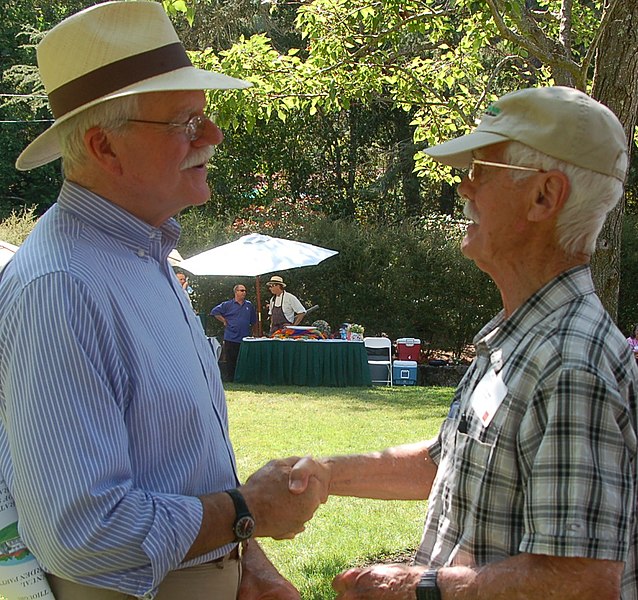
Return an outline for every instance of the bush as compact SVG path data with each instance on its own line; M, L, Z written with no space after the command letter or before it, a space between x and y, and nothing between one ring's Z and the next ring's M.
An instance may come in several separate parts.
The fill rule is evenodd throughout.
M339 254L315 266L281 272L290 290L308 307L318 303L319 308L312 318L326 320L335 332L343 321L363 324L367 335L387 334L393 339L401 337L418 337L433 347L452 351L458 356L484 322L500 308L499 297L490 279L460 253L461 226L450 219L416 219L389 226L361 225L349 220L332 220L319 214L302 211L298 216L292 210L285 221L269 220L254 232L294 239L337 250ZM234 233L231 225L222 223L197 211L190 211L180 219L184 228L184 237L179 249L184 257L235 239L248 231ZM255 299L255 281L245 277L192 277L191 282L196 292L195 307L206 316L214 305L232 296L232 286L240 281L253 291L248 297ZM215 319L205 319L208 335L221 335L221 327ZM264 285L268 274L261 278L262 306L271 297ZM296 220L304 217L302 225L294 227ZM267 314L264 310L263 315L265 331ZM196 238L200 239L200 247L196 249Z
M18 211L12 211L8 217L0 222L0 239L13 244L18 245L22 244L28 235L33 229L37 221L37 217L35 213L36 207L34 206L28 208L24 208Z

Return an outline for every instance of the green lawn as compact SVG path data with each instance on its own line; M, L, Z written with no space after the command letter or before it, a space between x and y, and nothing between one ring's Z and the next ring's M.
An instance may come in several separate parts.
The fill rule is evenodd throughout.
M228 384L227 394L231 432L241 477L245 478L271 458L309 454L317 456L377 450L393 445L427 439L435 435L447 411L453 392L452 388L402 387L349 388L345 389L249 386ZM262 544L277 567L299 589L304 600L321 600L334 598L330 583L334 575L346 568L413 552L420 539L425 511L425 502L379 501L334 497L321 507L304 532L291 541L262 540Z

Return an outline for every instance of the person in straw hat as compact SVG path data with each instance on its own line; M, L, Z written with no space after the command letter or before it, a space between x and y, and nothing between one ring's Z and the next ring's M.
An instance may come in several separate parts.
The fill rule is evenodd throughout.
M44 569L57 600L119 600L126 598L210 600L276 598L296 600L300 595L270 564L253 537L290 538L300 532L326 494L317 480L302 494L289 491L289 460L272 461L240 485L228 428L227 409L217 366L202 329L167 261L180 233L173 216L186 206L203 204L209 199L206 165L224 135L206 114L205 89L248 88L248 82L194 68L159 2L135 1L99 3L64 20L44 37L37 50L39 69L56 122L19 154L17 169L32 169L61 157L66 177L56 205L45 214L2 275L0 297L0 467L18 509L21 536Z
M520 90L506 95L490 106L474 132L426 150L435 160L466 171L459 188L470 224L462 243L462 252L493 278L502 296L503 310L475 336L476 357L457 390L437 438L368 455L332 458L323 464L333 494L382 498L429 499L424 532L413 565L380 565L351 569L336 577L333 583L339 600L458 599L637 599L638 537L636 512L637 470L637 399L638 369L628 344L596 297L588 264L606 214L620 199L628 162L626 134L612 111L581 92L561 86ZM303 459L293 470L313 472Z
M298 325L303 319L307 311L297 297L290 293L285 291L286 284L281 276L275 275L270 278L266 285L272 295L269 303L270 335L287 325Z

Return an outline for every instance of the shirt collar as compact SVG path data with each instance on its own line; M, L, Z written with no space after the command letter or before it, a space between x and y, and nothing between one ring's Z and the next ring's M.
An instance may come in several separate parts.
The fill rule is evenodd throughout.
M510 317L506 318L503 309L479 331L474 340L477 355L489 355L490 362L498 372L521 341L534 332L535 327L547 328L547 319L557 315L560 308L579 297L595 293L589 265L580 265L562 273L553 279L527 299Z
M58 205L60 209L72 213L77 219L88 224L129 247L140 256L149 255L160 261L165 261L172 250L176 247L181 228L175 219L171 218L158 227L154 227L136 217L119 206L73 182L64 180L58 199Z

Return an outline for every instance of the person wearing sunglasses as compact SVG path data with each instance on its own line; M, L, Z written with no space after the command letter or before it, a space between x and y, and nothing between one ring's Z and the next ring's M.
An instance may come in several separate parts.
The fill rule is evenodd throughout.
M288 325L298 326L305 316L307 310L296 296L284 290L287 286L281 276L276 275L271 277L266 286L272 295L268 304L268 312L270 320L270 332L271 337L277 331Z
M474 132L425 150L435 160L466 172L458 188L469 224L461 246L463 254L491 276L501 293L503 308L474 338L476 357L459 385L438 435L433 439L364 455L332 457L321 464L332 494L389 499L428 499L425 528L412 565L376 565L351 569L337 576L333 583L338 599L364 598L368 600L515 599L536 600L547 597L574 600L599 598L638 599L637 460L638 369L629 345L596 296L589 265L605 217L621 198L628 165L627 138L619 119L608 108L578 90L562 87L523 89L504 96L489 106ZM316 465L302 460L292 470L299 475L311 473Z
M243 284L236 284L233 288L234 297L217 305L209 313L224 325L223 345L221 361L224 366L224 380L234 382L236 365L242 339L252 334L256 335L257 316L255 307L246 297L248 288Z

